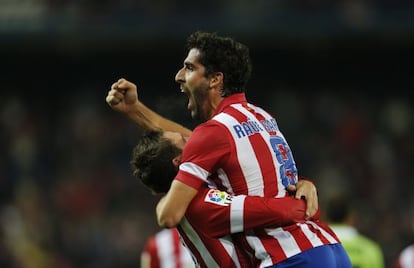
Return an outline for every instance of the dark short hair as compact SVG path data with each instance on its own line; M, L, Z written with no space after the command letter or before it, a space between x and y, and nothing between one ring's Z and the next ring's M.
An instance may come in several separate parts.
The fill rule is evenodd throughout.
M189 51L194 48L198 49L200 53L199 61L206 69L205 77L221 71L224 75L224 84L223 93L225 97L236 93L245 92L247 83L250 78L252 67L248 47L232 38L219 36L215 33L211 33L198 31L189 36L186 43L186 47Z
M158 130L151 130L143 133L135 147L133 148L131 164L133 175L141 181L145 185L151 189L156 193L167 193L177 172L177 168L172 164L172 159L182 153L182 150L172 144L172 142L164 137L162 131Z

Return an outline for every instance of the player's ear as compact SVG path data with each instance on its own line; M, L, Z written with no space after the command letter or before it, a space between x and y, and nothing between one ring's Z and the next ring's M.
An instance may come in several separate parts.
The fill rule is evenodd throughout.
M213 88L220 88L220 90L223 86L224 78L224 76L222 72L217 72L213 74L212 74L210 78L210 87Z
M177 170L181 162L181 155L180 155L178 156L177 156L172 159L172 162L173 166L177 168Z

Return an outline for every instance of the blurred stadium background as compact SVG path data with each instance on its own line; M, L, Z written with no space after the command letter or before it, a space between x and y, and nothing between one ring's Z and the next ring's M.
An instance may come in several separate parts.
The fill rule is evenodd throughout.
M139 267L139 254L147 237L158 230L153 213L157 198L132 177L129 166L130 152L141 131L125 118L108 107L104 100L111 84L119 78L124 77L139 84L140 99L162 114L193 128L192 122L186 109L186 98L181 95L173 79L185 56L183 45L188 34L196 30L215 31L224 35L230 35L250 46L254 66L253 75L248 87L248 98L273 112L295 155L300 173L314 179L319 188L321 207L331 194L339 192L350 194L357 211L357 226L361 232L380 243L389 268L399 251L414 240L414 197L413 193L414 125L413 96L414 2L407 0L359 0L311 1L301 0L217 1L117 0L88 1L48 0L0 0L0 57L1 61L0 154L0 267L60 268L85 267Z

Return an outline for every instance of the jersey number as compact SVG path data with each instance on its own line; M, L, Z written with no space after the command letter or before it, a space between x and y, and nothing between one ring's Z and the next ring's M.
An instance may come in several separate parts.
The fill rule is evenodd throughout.
M271 145L275 153L276 158L280 166L279 170L282 182L285 187L291 184L292 185L296 184L297 172L296 166L293 157L292 153L289 146L283 138L278 136L272 136L270 140Z

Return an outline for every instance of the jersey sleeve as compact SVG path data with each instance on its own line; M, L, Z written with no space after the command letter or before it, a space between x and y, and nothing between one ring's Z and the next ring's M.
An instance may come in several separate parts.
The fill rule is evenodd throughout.
M228 134L225 128L214 122L208 122L196 128L184 147L179 170L175 178L176 179L194 188L198 189L206 182L208 177L220 164L222 160L228 157L230 150Z
M214 189L206 189L195 197L189 209L197 211L189 214L197 214L191 220L198 225L202 225L205 233L216 238L233 233L242 232L249 229L269 227L279 227L289 225L298 222L303 222L305 218L305 213L306 205L304 200L296 199L292 197L274 198L268 198L256 196L237 195L233 196L225 192ZM200 211L204 213L200 217Z

